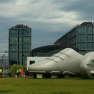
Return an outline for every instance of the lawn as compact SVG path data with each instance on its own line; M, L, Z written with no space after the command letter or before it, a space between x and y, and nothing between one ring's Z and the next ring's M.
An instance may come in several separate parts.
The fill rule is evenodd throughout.
M89 79L75 78L67 78L69 79L63 78L53 79L49 78L51 79L34 79L30 77L22 77L14 78L16 77L13 77L9 78L0 78L0 94L94 94L94 80Z

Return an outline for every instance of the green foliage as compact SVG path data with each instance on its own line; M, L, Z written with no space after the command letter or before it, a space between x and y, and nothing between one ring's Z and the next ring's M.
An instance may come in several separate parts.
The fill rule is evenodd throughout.
M16 74L17 73L17 69L25 69L25 66L21 65L19 65L13 64L9 71L10 72Z

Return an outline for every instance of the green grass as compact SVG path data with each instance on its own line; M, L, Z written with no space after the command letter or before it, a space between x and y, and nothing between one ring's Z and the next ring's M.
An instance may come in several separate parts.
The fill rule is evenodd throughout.
M34 79L30 77L20 77L16 78L12 77L13 78L0 78L0 94L94 94L94 80L88 79L76 78L72 78L64 79L66 78L50 79Z

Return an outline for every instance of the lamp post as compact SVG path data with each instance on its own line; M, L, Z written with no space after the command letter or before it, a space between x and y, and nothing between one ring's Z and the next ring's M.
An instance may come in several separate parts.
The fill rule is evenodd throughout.
M5 54L3 54L2 59L2 66L3 64L3 59Z
M3 77L4 75L5 65L3 69L3 63L4 59L3 61L4 55L5 55L7 51L6 50L2 57L2 63L3 73Z
M3 66L3 61L4 55L9 51L5 51L5 52L2 57L2 64Z

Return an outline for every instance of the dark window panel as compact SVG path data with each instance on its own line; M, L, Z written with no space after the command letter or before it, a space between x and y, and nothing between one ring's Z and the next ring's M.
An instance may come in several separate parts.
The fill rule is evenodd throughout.
M11 36L17 36L18 34L17 29L10 29L9 34Z
M17 59L11 59L9 60L10 64L10 65L17 64Z
M18 37L10 37L9 39L9 43L18 43Z
M10 44L9 46L9 50L12 51L17 51L17 44Z
M9 54L10 58L17 58L17 51L12 52L14 51L10 51Z
M22 65L22 59L18 59L18 65Z
M92 34L92 27L88 27L88 34Z
M23 43L30 43L31 42L31 38L29 37L23 37Z
M19 29L18 34L19 36L22 35L22 29Z
M30 36L31 34L30 29L23 29L23 35L27 35Z

